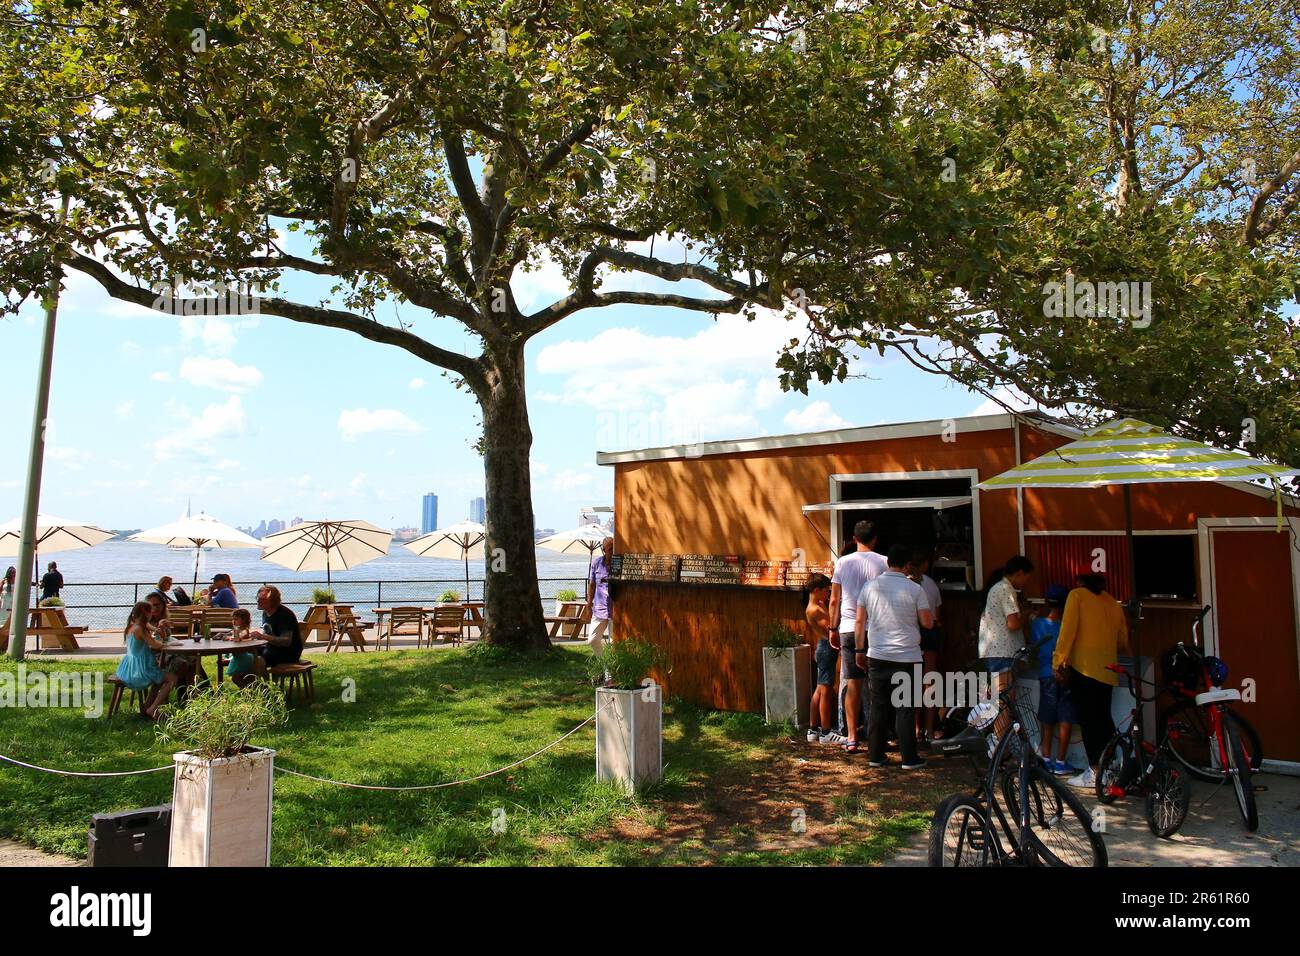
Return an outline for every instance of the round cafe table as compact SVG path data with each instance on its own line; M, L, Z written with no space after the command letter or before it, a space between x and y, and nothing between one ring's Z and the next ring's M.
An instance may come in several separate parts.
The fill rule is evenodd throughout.
M224 670L224 664L221 655L259 650L270 642L258 639L244 641L214 640L205 639L196 641L184 638L168 640L164 653L197 658L217 656L217 685L221 683Z

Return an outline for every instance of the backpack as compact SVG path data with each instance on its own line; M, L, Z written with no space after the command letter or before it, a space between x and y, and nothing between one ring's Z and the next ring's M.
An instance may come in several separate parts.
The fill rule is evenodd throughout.
M1205 681L1205 673L1202 655L1194 648L1179 644L1167 650L1160 658L1162 679L1167 684L1176 685L1191 691L1202 689Z

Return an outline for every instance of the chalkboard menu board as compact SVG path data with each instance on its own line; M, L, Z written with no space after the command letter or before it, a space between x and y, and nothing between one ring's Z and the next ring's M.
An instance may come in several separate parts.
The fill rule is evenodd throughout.
M808 563L801 565L792 564L786 569L785 578L785 586L793 588L800 588L804 587L809 577L815 573L820 573L830 577L833 573L833 565L829 563L822 564L818 563Z
M748 559L743 562L741 583L750 586L780 587L784 585L786 569L789 562L781 560L768 560Z
M678 556L670 555L628 553L612 557L610 572L611 577L617 580L636 581L659 581L672 582L678 579Z
M680 556L680 579L682 583L715 584L740 584L742 576L742 558L734 555L710 555L688 554Z

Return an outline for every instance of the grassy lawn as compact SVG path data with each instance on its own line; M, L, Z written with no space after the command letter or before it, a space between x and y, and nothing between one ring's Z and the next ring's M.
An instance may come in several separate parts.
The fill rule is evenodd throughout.
M277 774L274 812L273 863L279 865L431 865L856 864L878 862L927 825L937 798L961 786L945 768L902 778L896 767L866 785L865 760L802 744L753 715L710 712L671 700L665 711L665 782L632 798L594 780L594 730L590 725L528 764L480 782L433 791L402 793L358 791ZM256 742L277 750L277 765L332 779L399 787L465 778L504 766L544 746L580 724L593 711L593 692L583 677L582 651L564 648L542 661L501 660L464 650L382 652L317 656L316 704L294 708L288 724ZM91 780L51 776L0 763L0 832L45 850L83 858L91 813L169 803L171 774ZM0 710L0 752L27 762L68 770L116 771L169 765L170 749L155 744L152 724L124 711L108 722L67 708ZM75 663L28 660L28 670L112 672L113 662ZM494 833L492 822L504 812L505 832ZM355 687L355 702L342 699L348 686Z

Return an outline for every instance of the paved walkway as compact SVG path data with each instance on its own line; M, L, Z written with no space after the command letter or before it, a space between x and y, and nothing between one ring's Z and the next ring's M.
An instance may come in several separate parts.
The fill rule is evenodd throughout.
M1300 778L1267 772L1254 778L1259 786L1268 786L1268 791L1256 793L1261 827L1253 835L1245 830L1231 790L1194 780L1192 786L1192 805L1186 822L1177 834L1168 839L1155 838L1146 825L1144 800L1130 798L1107 807L1105 839L1110 866L1300 866ZM892 860L891 866L926 866L928 833L918 835ZM1085 805L1091 809L1097 803L1090 794L1083 797Z

